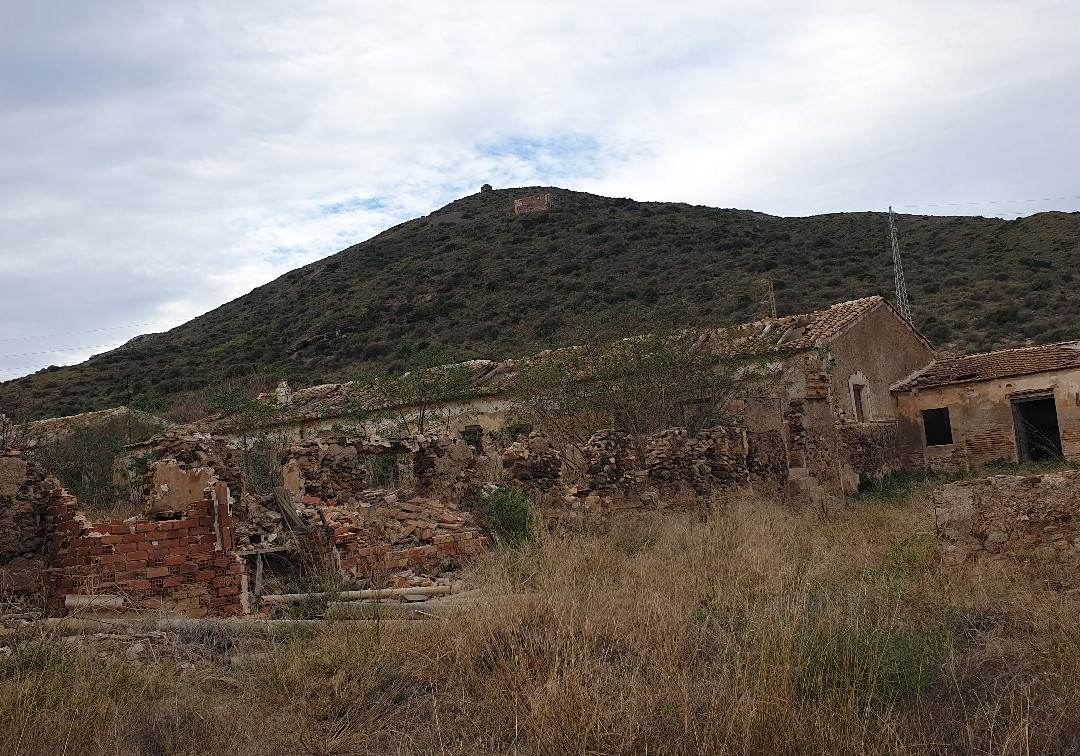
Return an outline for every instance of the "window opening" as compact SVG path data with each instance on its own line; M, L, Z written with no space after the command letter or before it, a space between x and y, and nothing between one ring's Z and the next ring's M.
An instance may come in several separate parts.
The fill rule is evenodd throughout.
M856 418L857 422L864 423L868 421L870 415L869 410L869 393L867 385L863 384L853 384L853 399Z
M1013 400L1012 404L1017 445L1018 462L1037 462L1062 458L1063 454L1055 402L1053 396L1033 399Z
M948 407L923 410L922 414L927 447L936 446L952 445L953 439L949 412Z

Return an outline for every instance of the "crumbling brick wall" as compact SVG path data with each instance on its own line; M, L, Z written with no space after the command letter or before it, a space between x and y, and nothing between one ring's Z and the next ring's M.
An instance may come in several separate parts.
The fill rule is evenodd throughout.
M1080 470L1028 476L999 475L947 484L932 491L937 533L942 554L947 562L969 561L981 558L1013 557L1023 560L1042 560L1063 563L1074 576L1080 564Z
M192 617L239 614L247 610L247 571L242 559L235 554L228 485L214 480L198 500L189 502L183 511L171 510L167 516L136 516L120 522L90 522L79 510L78 501L51 479L52 485L47 505L48 527L48 562L54 586L48 601L52 611L63 611L65 594L104 594L124 596L125 608L181 611Z

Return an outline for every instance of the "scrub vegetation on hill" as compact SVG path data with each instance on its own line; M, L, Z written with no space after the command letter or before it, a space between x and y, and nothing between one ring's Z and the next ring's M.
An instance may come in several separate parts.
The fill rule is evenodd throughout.
M565 344L590 324L605 319L645 330L654 318L691 325L715 325L764 317L765 277L774 281L780 314L814 310L839 301L893 291L886 215L869 211L786 219L748 211L608 198L565 190L534 187L478 193L288 274L165 334L146 336L77 366L49 369L0 385L0 410L19 419L61 415L125 404L161 411L210 385L243 379L270 384L283 377L298 386L344 379L374 367L399 372L429 348L444 350L456 359L521 357L546 347ZM899 229L915 323L938 345L963 351L1080 338L1080 290L1073 281L1073 265L1080 242L1080 213L1044 213L1012 221L974 217L900 216ZM554 207L542 213L514 215L513 199L542 191L551 193Z

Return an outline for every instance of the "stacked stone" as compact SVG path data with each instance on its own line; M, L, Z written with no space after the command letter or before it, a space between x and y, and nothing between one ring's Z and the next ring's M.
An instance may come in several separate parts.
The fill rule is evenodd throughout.
M53 484L49 482L41 466L21 459L19 450L0 449L0 580L6 589L22 593L31 592L40 587L46 542L45 514L46 506Z
M45 473L41 466L21 459L18 451L0 450L0 565L5 565L18 557L33 557L42 555L45 542L44 513L43 503L48 497Z
M750 481L771 485L780 485L786 480L788 472L787 450L782 433L778 430L747 430L747 465Z
M502 465L508 472L512 479L521 483L528 489L534 488L546 492L558 486L561 482L563 465L562 457L547 438L540 433L534 432L524 441L514 442L502 452Z
M686 428L671 428L649 438L646 448L645 467L649 481L663 490L688 489L701 496L716 489L733 487L744 484L747 480L746 453L742 431L733 428L717 427L702 431L695 437L691 437Z
M863 475L878 478L882 477L900 469L901 465L895 422L875 422L858 424L845 424L838 426L839 440L838 457L851 467L857 479Z
M341 436L336 437L321 437L303 441L289 449L283 458L284 472L287 481L291 478L297 482L296 488L304 495L327 500L335 499L342 502L358 501L359 493L372 486L366 463L368 457L386 454L415 454L420 446L414 438L388 439L375 436L358 438Z
M809 444L808 435L805 424L805 404L798 399L790 402L784 414L784 420L787 430L789 446L789 460L790 467L805 467L807 463L807 453Z
M585 467L588 491L601 497L619 494L627 494L633 490L635 483L635 470L636 458L632 435L611 429L606 429L595 432L581 451Z
M939 544L947 563L961 563L983 557L1010 557L1026 562L1055 562L1065 566L1059 576L1067 576L1068 588L1080 587L1077 570L1080 566L1080 471L1070 470L1033 476L1012 476L1000 475L948 484L935 489L931 494Z

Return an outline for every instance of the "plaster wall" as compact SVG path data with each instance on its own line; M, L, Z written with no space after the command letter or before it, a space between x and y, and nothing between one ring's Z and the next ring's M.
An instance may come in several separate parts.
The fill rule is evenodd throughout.
M856 417L850 384L851 377L857 373L865 376L870 398L870 412L867 421L879 421L893 419L893 409L889 387L930 363L935 357L934 351L915 331L886 305L881 305L865 315L834 340L830 346L830 375L833 409L836 417L847 422L855 422Z
M964 469L994 461L1017 461L1018 457L1011 400L1044 391L1053 392L1064 454L1068 460L1080 460L1080 369L929 388L908 392L897 392L893 395L898 424L898 441L904 467L942 471ZM927 447L921 411L943 407L949 408L953 444Z

